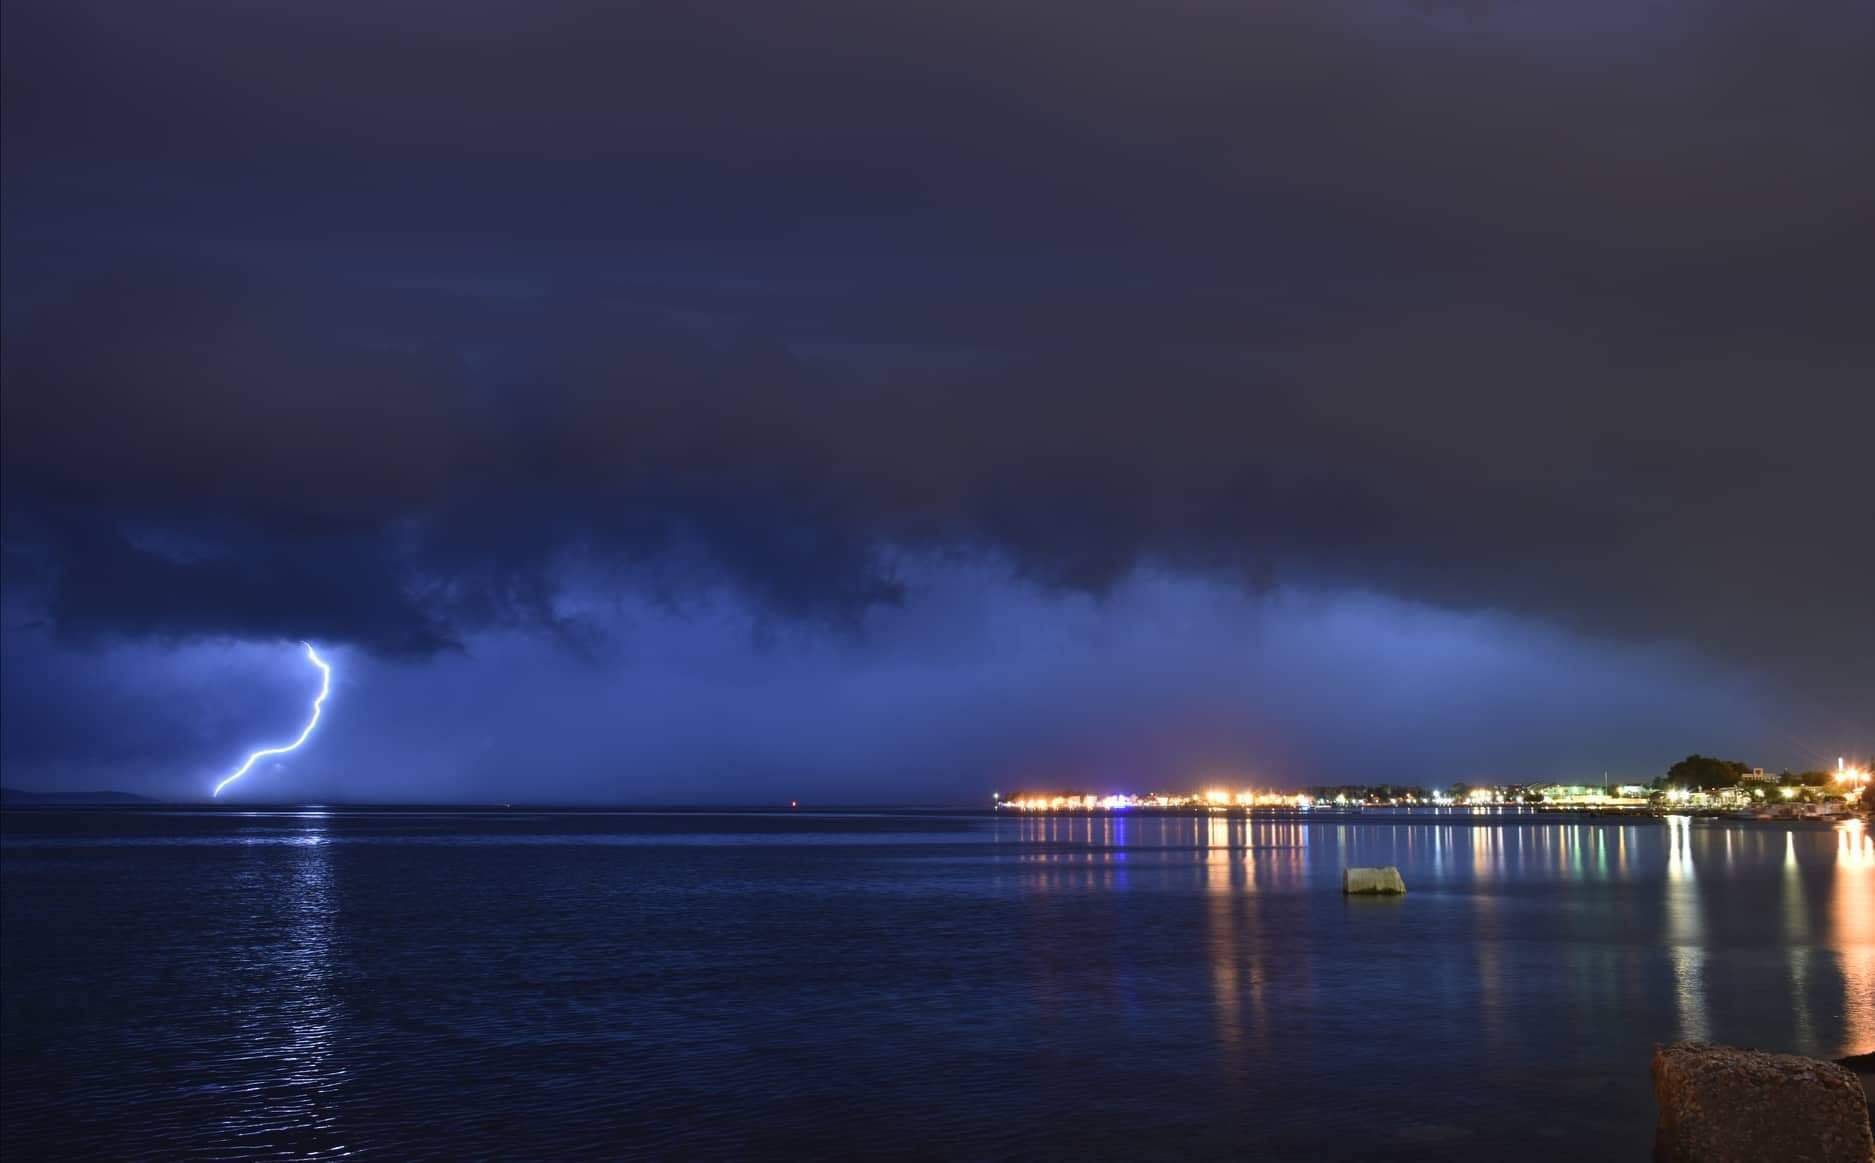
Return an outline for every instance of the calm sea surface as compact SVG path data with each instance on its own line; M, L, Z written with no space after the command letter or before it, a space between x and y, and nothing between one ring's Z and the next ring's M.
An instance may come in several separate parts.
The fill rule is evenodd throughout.
M0 1156L126 1159L369 1156L387 1159L886 1155L943 1158L1644 1158L1651 1140L1650 1044L1702 1037L1828 1057L1875 1049L1875 843L1857 826L1581 822L1545 817L990 819L978 816L339 811L19 811L1 812ZM1338 876L1346 864L1398 864L1411 890L1402 900L1343 899Z

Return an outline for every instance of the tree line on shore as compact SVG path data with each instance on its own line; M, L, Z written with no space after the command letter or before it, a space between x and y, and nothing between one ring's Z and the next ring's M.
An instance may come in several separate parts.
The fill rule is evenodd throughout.
M1737 786L1756 770L1752 765L1737 761L1692 754L1672 765L1662 779L1656 781L1654 785L1691 790L1715 790ZM1826 771L1793 772L1786 770L1771 778L1780 786L1815 788L1829 786L1833 775Z

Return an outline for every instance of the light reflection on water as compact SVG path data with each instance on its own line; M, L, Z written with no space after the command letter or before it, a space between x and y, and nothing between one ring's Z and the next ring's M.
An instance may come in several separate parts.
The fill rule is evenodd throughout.
M1831 918L1834 944L1841 960L1849 1044L1865 1048L1875 1048L1875 839L1859 824L1839 828Z
M1657 949L1665 970L1673 1022L1658 1037L1708 1039L1723 1035L1713 1019L1715 958L1726 958L1728 974L1749 950L1777 954L1792 1031L1782 1048L1820 1055L1875 1048L1875 841L1861 825L1768 827L1670 817L1657 822L1554 821L1495 824L1300 820L1218 815L1209 817L1135 817L1130 845L1113 831L1111 818L1019 818L1003 826L1025 848L1021 860L1081 868L1079 878L1042 877L1031 886L1043 890L1106 887L1096 871L1102 862L1149 857L1175 866L1188 848L1207 896L1207 946L1219 1025L1229 1045L1264 1027L1266 968L1252 920L1257 896L1321 890L1349 864L1395 863L1406 870L1410 902L1430 893L1462 896L1468 915L1465 932L1475 990L1467 1010L1490 1043L1508 1039L1521 999L1504 963L1505 911L1527 907L1517 899L1534 887L1565 903L1589 885L1650 885L1657 921L1641 948ZM1596 1005L1627 1004L1646 991L1644 962L1600 941L1565 948L1572 993ZM1818 1012L1819 980L1835 978L1832 1002ZM1631 918L1649 897L1623 893L1622 907ZM1819 932L1814 916L1819 900L1827 901L1830 930ZM1740 918L1771 918L1756 934ZM1833 880L1819 895L1816 874L1827 869ZM1714 914L1728 918L1715 932Z
M267 892L257 904L276 915L272 922L278 937L254 959L243 991L229 999L227 1018L236 1024L248 1044L241 1053L266 1064L240 1082L228 1085L236 1102L217 1122L215 1138L250 1154L285 1154L304 1159L337 1158L351 1153L340 1140L335 1108L347 1071L335 1024L340 1005L334 989L334 943L339 910L325 810L292 813L293 826L278 838L290 851L286 864L256 867L255 876L279 880L279 890ZM249 862L268 858L249 848Z
M216 1154L474 1156L501 1142L511 1157L841 1155L900 1140L952 1157L1158 1154L1298 1157L1637 1154L1652 1122L1645 1064L1652 1042L1694 1035L1828 1057L1875 1049L1875 842L1859 827L1443 816L931 818L359 813L336 810L247 814L4 815L5 1071L0 1146L10 1156ZM1401 900L1342 898L1344 866L1397 864L1410 890Z
M1680 1038L1709 1041L1702 973L1704 935L1701 917L1699 882L1692 851L1692 818L1685 816L1667 816L1668 886L1666 895L1668 926L1666 937L1673 963L1676 1005Z

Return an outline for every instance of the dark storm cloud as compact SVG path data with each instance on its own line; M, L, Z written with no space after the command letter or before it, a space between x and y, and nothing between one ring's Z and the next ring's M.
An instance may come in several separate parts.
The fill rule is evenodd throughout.
M1100 593L1145 561L1241 579L1369 586L1432 602L1525 612L1597 633L1681 639L1798 676L1843 706L1868 688L1870 539L1867 272L1875 258L1868 7L1844 2L1773 14L1754 4L1425 7L1399 5L643 6L399 4L288 9L15 3L7 7L6 532L66 635L304 635L422 655L492 624L580 633L556 601L571 570L671 597L723 580L777 614L839 623L906 597L897 562L905 551L993 552L1045 586Z

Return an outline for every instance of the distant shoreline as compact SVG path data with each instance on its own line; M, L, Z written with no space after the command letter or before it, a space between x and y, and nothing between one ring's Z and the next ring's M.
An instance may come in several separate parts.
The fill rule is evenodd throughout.
M134 793L118 791L42 792L4 787L0 787L0 806L31 806L36 805L59 806L106 805L154 805L161 802L154 798Z
M167 801L125 793L9 793L0 799L0 810L11 812L143 810L196 812L214 815L327 812L491 815L518 814L827 817L847 816L958 817L982 819L1102 820L1123 822L1128 818L1346 823L1470 826L1522 826L1562 822L1611 822L1659 827L1673 817L1746 825L1756 824L1832 826L1842 821L1825 819L1752 819L1710 809L1667 812L1643 809L1540 807L1505 808L1356 806L1352 805L1307 809L1263 807L1080 809L1013 811L976 806L834 804L790 807L785 805L444 803L232 802L213 800Z

